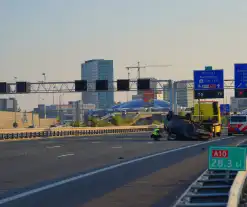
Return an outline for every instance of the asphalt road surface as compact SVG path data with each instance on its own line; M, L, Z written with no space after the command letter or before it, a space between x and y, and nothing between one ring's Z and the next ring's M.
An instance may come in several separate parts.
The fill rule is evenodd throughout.
M14 142L0 142L0 205L9 207L50 206L68 207L79 206L94 207L103 206L169 206L175 201L191 182L195 180L201 172L207 168L207 147L211 145L235 145L247 138L243 136L228 138L208 143L196 141L169 141L153 142L148 136L148 134L129 135L98 137L76 137Z

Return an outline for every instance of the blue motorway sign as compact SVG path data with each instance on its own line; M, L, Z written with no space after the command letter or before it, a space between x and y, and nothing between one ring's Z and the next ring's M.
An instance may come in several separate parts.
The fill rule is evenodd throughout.
M238 64L235 64L234 66L234 70L235 88L238 89L247 89L247 63L242 63Z
M224 74L223 70L194 70L194 90L224 90Z
M220 107L220 112L223 113L229 113L230 111L230 104L221 104Z

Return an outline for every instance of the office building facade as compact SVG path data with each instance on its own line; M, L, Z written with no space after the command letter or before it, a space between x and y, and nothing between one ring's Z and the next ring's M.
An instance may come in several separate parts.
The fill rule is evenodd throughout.
M84 122L84 114L91 110L93 110L95 109L95 105L93 104L83 104L81 100L77 100L79 101L69 101L68 104L58 105L48 105L50 106L42 105L38 105L38 107L33 109L33 112L39 114L39 118L59 118L61 124L69 123L77 121L80 122Z
M86 80L89 82L92 82L95 87L95 85L96 80L108 80L108 83L113 81L114 80L113 73L113 60L95 59L87 61L81 65L81 79ZM84 104L95 104L97 109L104 109L112 107L114 104L114 93L112 90L108 92L83 92L82 95L82 100Z
M184 83L179 83L177 87L178 87L177 90L177 103L179 106L186 107L193 107L194 103L194 92L190 87L189 89L188 84Z
M11 112L18 111L18 103L16 99L14 98L8 98L10 99L5 98L1 98L0 101L0 111L7 111Z

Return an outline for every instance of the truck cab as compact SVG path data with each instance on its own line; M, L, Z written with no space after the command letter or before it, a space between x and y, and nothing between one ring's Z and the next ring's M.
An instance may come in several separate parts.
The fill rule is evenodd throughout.
M204 126L205 129L211 132L212 132L214 137L217 135L217 136L221 136L222 127L221 118L220 107L217 101L200 101L199 103L195 104L195 105L192 111L192 117L193 121L199 124Z

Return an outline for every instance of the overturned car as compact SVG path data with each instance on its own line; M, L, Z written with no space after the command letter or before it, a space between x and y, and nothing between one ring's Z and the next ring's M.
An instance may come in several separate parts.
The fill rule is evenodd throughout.
M165 128L165 133L167 133L167 139L170 140L207 140L212 138L213 134L208 130L204 127L196 123L192 122L189 114L185 116L185 117L177 115L172 115L168 116L168 120L167 124Z

